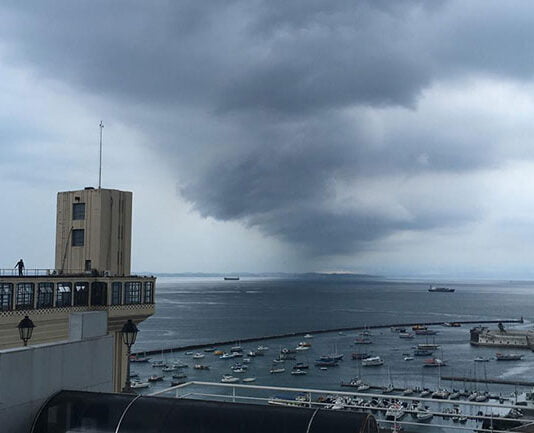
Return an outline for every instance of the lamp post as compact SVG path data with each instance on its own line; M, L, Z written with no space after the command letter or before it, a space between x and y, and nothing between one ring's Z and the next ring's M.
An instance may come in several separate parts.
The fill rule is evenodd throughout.
M20 338L23 342L25 347L26 346L29 339L31 339L32 334L35 327L35 326L32 320L27 316L25 316L19 323L17 326L19 331Z
M130 368L130 364L131 348L135 342L137 334L139 330L130 318L123 326L120 332L121 334L123 343L127 346L127 372L126 383L123 392L131 392Z

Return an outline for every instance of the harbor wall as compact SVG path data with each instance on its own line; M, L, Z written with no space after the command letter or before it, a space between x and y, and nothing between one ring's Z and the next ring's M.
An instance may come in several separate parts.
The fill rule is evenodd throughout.
M71 319L70 340L56 343L22 347L0 351L0 431L12 433L28 433L34 418L40 408L52 395L64 389L105 392L113 392L113 361L114 339L113 335L107 335L107 314L103 312L79 312Z
M167 353L172 353L176 351L190 350L199 349L207 347L211 347L235 344L237 342L243 343L254 342L290 337L301 337L307 334L319 334L337 332L345 332L372 329L378 329L404 327L409 327L417 325L428 326L444 325L443 321L438 322L415 322L365 326L349 327L322 329L295 332L247 338L238 338L231 340L220 341L168 348L141 351L132 353L133 356L146 356ZM523 323L523 318L519 319L480 320L476 321L454 321L455 323L472 325L477 324L517 323Z

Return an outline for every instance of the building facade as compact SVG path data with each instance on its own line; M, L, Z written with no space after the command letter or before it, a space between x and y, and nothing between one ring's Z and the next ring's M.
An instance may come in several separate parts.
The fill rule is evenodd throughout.
M131 243L132 193L118 190L86 188L82 190L59 193L57 199L57 220L55 269L25 269L19 274L18 270L2 270L0 277L0 350L23 346L16 326L25 315L29 316L36 326L30 344L52 343L68 339L69 317L72 313L88 311L105 311L107 315L107 332L114 337L113 371L114 391L123 389L126 379L127 348L122 342L119 333L124 323L130 318L137 324L154 314L155 276L130 275Z

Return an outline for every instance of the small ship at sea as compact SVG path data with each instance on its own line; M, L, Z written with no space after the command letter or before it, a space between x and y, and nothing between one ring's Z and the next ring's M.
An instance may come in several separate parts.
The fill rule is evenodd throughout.
M455 292L455 290L454 288L444 287L438 287L430 286L428 290L430 292L441 292L450 293Z

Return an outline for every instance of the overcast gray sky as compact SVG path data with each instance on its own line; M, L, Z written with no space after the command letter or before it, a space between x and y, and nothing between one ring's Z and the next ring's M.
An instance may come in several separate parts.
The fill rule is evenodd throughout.
M6 268L24 256L28 267L52 267L55 230L55 193L98 183L98 122L104 120L104 186L134 191L134 224L133 267L139 271L345 271L400 275L434 275L521 278L534 277L534 54L534 5L529 1L318 0L168 1L3 1L0 6L0 176L4 200L0 215L1 261Z

